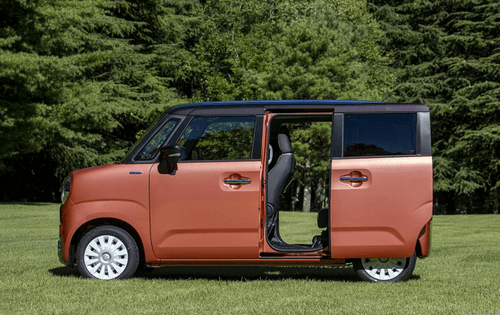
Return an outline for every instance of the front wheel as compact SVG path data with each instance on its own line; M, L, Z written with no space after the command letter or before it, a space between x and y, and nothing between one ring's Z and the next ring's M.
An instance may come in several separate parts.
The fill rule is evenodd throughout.
M139 260L139 251L136 243L129 233L122 229L114 226L100 226L87 233L81 240L77 248L77 265L79 270L82 275L88 278L94 278L103 280L120 279L130 278L135 272L138 266Z
M414 253L412 257L406 258L367 258L357 259L353 261L353 266L360 278L366 281L377 282L394 282L407 280L412 275L416 262L416 254Z

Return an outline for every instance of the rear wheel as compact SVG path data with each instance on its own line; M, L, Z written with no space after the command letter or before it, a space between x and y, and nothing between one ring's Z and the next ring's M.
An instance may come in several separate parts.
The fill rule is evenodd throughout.
M129 278L134 274L138 266L139 260L139 251L136 243L129 233L122 229L114 226L102 226L94 229L87 233L81 240L77 249L77 265L80 272L85 277L105 280Z
M353 265L356 272L360 278L366 281L377 282L394 282L407 280L412 275L416 262L416 254L414 253L412 257L406 258L366 258L354 260Z

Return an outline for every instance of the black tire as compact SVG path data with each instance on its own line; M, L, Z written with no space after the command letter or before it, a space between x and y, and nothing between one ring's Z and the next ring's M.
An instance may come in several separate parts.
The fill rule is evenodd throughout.
M139 262L139 251L136 243L129 233L122 229L115 226L100 226L89 231L80 241L77 248L77 268L84 277L104 280L119 279L125 279L133 276L137 269Z
M353 261L353 266L357 274L362 280L372 282L395 282L407 280L412 274L416 264L416 252L410 258L383 258L357 259Z

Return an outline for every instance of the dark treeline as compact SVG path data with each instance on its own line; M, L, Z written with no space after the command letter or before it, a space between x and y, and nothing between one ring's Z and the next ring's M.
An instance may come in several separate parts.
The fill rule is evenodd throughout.
M500 191L500 47L496 32L500 27L500 4L497 0L427 1L290 0L284 1L106 0L0 0L0 173L2 186L0 201L58 201L60 181L72 170L95 165L118 162L144 129L164 110L174 105L191 102L221 100L282 99L367 99L394 102L417 102L429 105L432 115L436 208L438 213L498 213ZM324 170L308 162L297 175L297 193L302 197L307 184L312 204L324 202L324 181L314 180L309 185L300 177L321 178ZM305 156L313 156L315 132L322 132L319 126L301 134Z
M392 66L398 78L391 100L401 102L415 102L427 104L431 110L433 145L435 208L438 213L498 213L500 204L500 40L497 31L500 27L500 1L494 0L390 1L377 0L369 2L369 10L379 22L386 35L381 45L393 56Z

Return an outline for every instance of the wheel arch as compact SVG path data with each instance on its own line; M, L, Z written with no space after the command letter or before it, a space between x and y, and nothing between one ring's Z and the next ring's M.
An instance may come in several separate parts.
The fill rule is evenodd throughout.
M139 250L139 264L141 265L145 264L145 254L144 245L142 240L139 234L135 228L131 225L124 221L116 218L99 218L91 220L83 224L77 229L73 235L70 243L69 258L69 266L74 266L76 263L76 251L78 244L83 237L90 231L100 226L113 226L121 228L131 235L136 243Z

